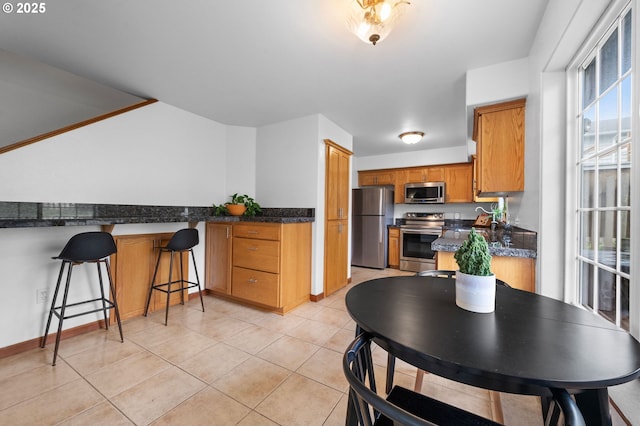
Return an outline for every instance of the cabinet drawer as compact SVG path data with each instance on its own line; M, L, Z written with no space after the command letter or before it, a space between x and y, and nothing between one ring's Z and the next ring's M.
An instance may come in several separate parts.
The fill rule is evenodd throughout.
M251 269L274 273L279 273L279 263L280 241L275 241L265 240L233 237L233 265Z
M234 224L233 229L233 233L234 237L248 238L270 240L280 240L280 224L268 224L246 223L241 223L239 224Z
M279 275L266 272L252 270L239 267L234 267L232 277L232 295L246 300L274 307L278 307L278 303Z

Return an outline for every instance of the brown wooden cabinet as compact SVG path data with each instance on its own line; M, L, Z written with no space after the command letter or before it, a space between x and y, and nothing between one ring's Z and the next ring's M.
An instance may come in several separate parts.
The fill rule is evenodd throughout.
M327 296L346 285L348 281L348 236L349 198L350 188L349 181L351 152L329 140L325 140L326 148L325 197L325 222L324 251L324 295Z
M326 204L325 211L327 220L339 220L348 218L349 214L349 192L350 154L337 145L333 144L327 144L326 149Z
M311 285L311 223L277 223L241 222L232 224L211 223L207 224L207 245L206 264L207 288L215 294L268 309L280 313L284 313L309 300ZM231 228L227 233L225 226ZM217 272L211 268L218 268Z
M231 264L233 227L231 223L206 223L205 269L205 288L223 294L231 294Z
M404 203L404 189L405 183L444 181L446 185L446 203L468 203L473 202L473 167L472 163L456 163L454 164L448 164L431 166L389 169L370 170L358 172L359 184L361 186L373 185L373 182L383 182L382 176L386 180L391 176L395 177L394 192L394 203L399 204Z
M405 182L409 183L418 182L435 182L444 181L445 177L444 172L444 168L438 165L436 166L414 167L405 169Z
M491 271L495 274L498 279L502 280L514 288L531 292L535 292L535 259L531 258L527 258L500 256L492 256L491 265ZM437 269L451 270L455 270L459 269L456 261L455 261L453 252L437 252Z
M404 203L404 185L405 181L404 177L405 175L403 169L380 169L382 170L359 171L358 174L358 183L360 187L365 186L369 186L390 185L394 187L394 203Z
M325 275L324 279L325 283L324 295L329 295L342 288L347 284L348 276L348 224L347 220L342 220L338 221L329 221L326 226L325 255Z
M122 320L143 315L150 285L158 255L158 248L165 245L174 233L162 233L160 234L144 234L113 236L118 252L112 256L112 275L114 282L120 314ZM164 254L161 260L155 282L159 283L168 281L170 255ZM148 311L152 312L157 309L163 309L166 305L166 294L154 290ZM179 258L175 257L171 280L179 280ZM184 273L188 276L189 262L188 252L183 254ZM180 303L180 292L171 294L170 305ZM188 300L188 294L185 290L185 300Z
M443 167L445 174L444 180L445 182L445 203L468 203L473 202L473 193L472 189L473 173L473 165L470 163L461 163L459 164L447 165Z
M385 170L380 170L366 171L359 173L359 185L362 186L395 185L396 179L396 174L395 170L391 169L387 169Z
M498 201L498 197L483 197L479 196L478 183L477 185L478 179L477 155L472 155L473 175L473 202L488 202L492 203Z
M398 269L400 261L400 249L399 245L400 243L400 229L395 227L390 227L388 231L388 263L390 268L394 268Z
M477 143L477 186L479 194L524 191L524 171L525 99L518 100L475 108L473 138Z

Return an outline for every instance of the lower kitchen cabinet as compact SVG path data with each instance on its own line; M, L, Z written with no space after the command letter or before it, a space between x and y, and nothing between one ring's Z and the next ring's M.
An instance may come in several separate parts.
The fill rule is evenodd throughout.
M277 312L283 314L297 306L309 301L311 286L311 223L279 223L241 222L232 224L207 223L207 251L205 260L206 288L214 294ZM225 230L224 226L232 227L230 231Z
M205 250L205 288L223 294L231 294L231 278L232 234L232 223L206 223Z
M400 260L400 250L399 246L400 242L400 229L398 228L390 227L388 231L388 263L390 268L394 268L398 269Z
M500 256L492 256L491 265L491 271L495 274L497 278L507 283L511 287L531 292L535 292L535 259L531 258ZM439 251L437 254L437 269L450 270L458 270L457 262L455 261L453 252L445 252Z
M117 253L112 256L111 268L121 320L143 315L150 285L158 255L159 247L166 245L174 233L162 233L160 234L145 234L114 236L117 249ZM168 282L170 254L163 254L158 270L155 283ZM148 311L152 312L157 309L164 309L166 305L166 294L154 290ZM175 256L172 274L172 280L178 280L180 275L179 258ZM190 262L188 253L183 253L184 272L187 277ZM175 292L170 297L170 305L180 303L180 292ZM115 315L111 315L110 322L115 322ZM184 291L185 301L189 299L186 291Z
M325 248L324 252L325 256L324 281L325 297L346 286L348 282L348 255L347 251L349 234L348 231L348 224L347 220L332 220L325 223Z

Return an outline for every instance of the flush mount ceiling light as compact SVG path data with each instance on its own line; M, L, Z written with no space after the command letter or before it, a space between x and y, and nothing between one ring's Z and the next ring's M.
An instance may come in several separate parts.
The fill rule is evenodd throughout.
M402 4L411 4L407 1L399 0L351 0L354 2L351 15L348 20L350 29L363 41L374 45L378 42L382 40L388 35L400 14L403 8Z
M399 137L405 144L414 144L419 142L422 138L424 136L424 132L414 131L410 131L412 132L405 132L400 134Z

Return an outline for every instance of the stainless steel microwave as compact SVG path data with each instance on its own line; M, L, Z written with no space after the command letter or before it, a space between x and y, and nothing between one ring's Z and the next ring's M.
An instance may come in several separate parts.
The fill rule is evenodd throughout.
M405 184L405 203L412 204L441 204L445 202L445 182L426 182L422 183L409 183Z

